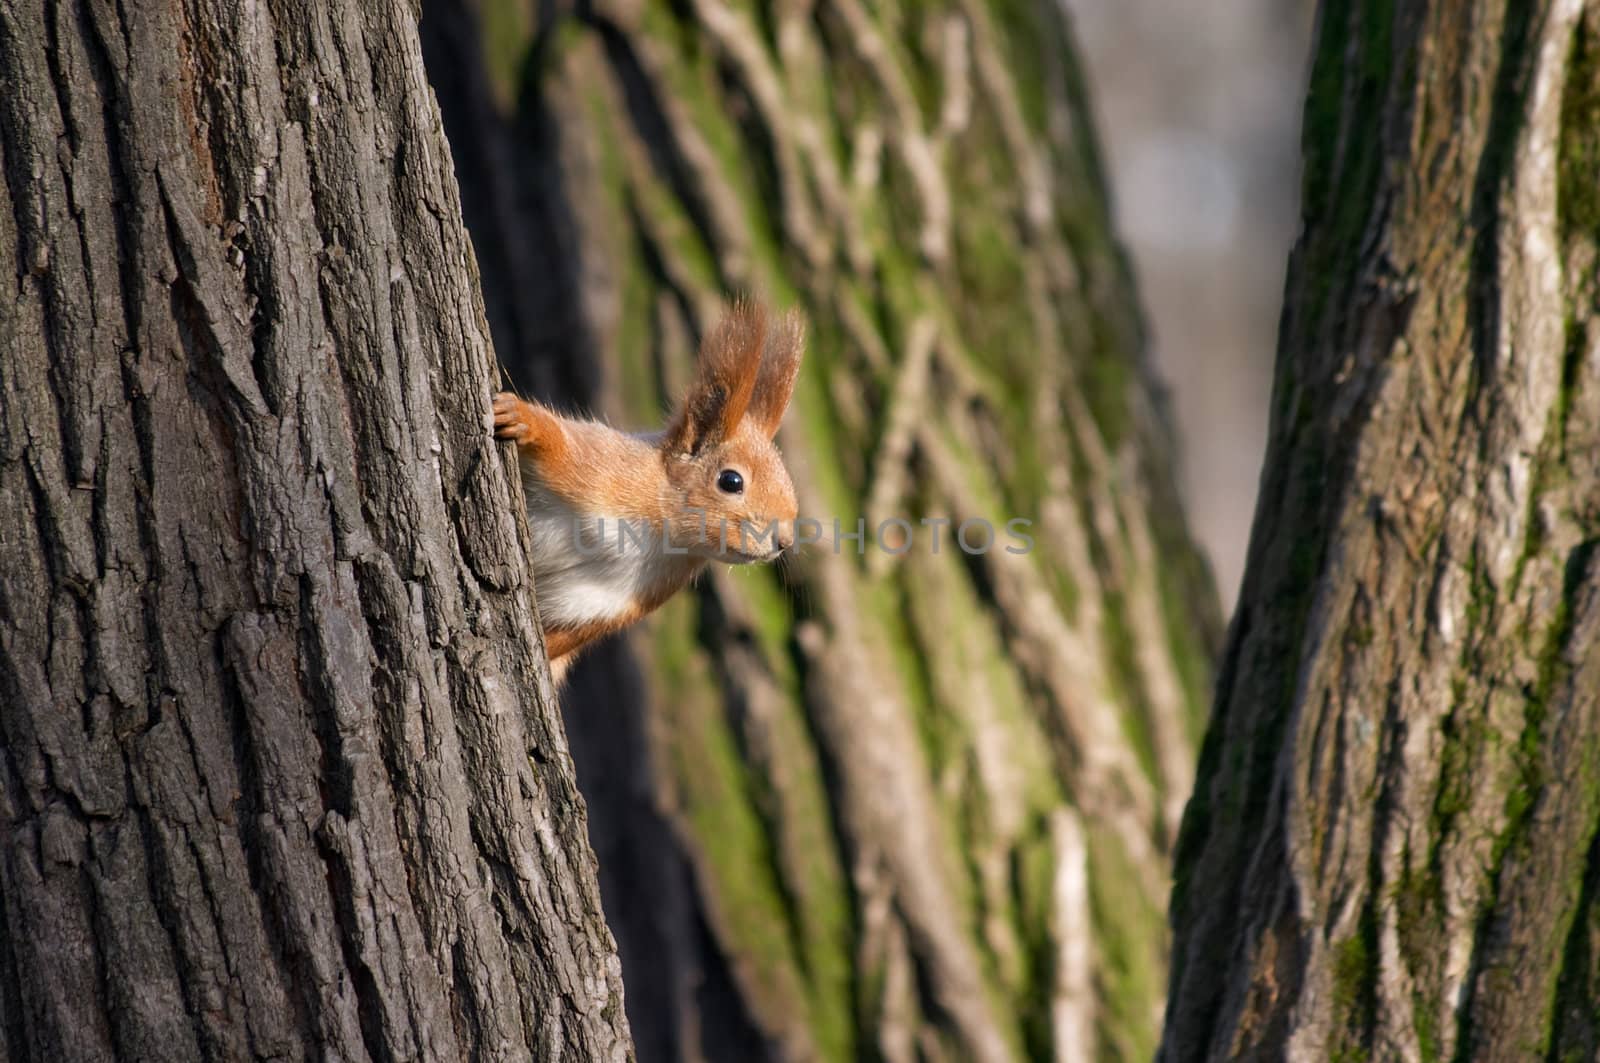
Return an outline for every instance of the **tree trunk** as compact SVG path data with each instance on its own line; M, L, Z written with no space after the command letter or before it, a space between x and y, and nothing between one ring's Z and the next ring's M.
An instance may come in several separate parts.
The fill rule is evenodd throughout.
M525 386L633 427L651 427L687 378L696 342L726 291L753 290L807 309L812 325L807 367L781 439L806 512L830 532L784 571L718 571L667 607L631 642L651 700L616 646L579 664L564 707L591 810L608 916L618 939L642 1059L1146 1059L1154 1048L1165 977L1168 846L1189 786L1217 624L1210 580L1187 537L1175 498L1166 415L1147 368L1132 283L1113 237L1068 28L1057 3L598 3L564 15L527 4L433 1L424 14L431 70L455 145L499 344ZM978 557L922 526L904 557L832 538L894 517L990 520L1000 544ZM1033 551L1006 554L1008 517L1032 519Z
M516 490L488 431L493 359L439 116L424 79L413 7L397 2L130 5L0 1L0 243L14 277L0 317L0 1060L617 1059L630 1054L615 950L603 921L582 805L542 663Z
M1389 3L1326 0L1322 8L1305 135L1305 230L1291 262L1266 468L1243 592L1226 651L1195 797L1184 819L1172 909L1176 938L1165 1059L1576 1059L1600 1054L1600 848L1600 384L1600 194L1600 5L1592 1Z

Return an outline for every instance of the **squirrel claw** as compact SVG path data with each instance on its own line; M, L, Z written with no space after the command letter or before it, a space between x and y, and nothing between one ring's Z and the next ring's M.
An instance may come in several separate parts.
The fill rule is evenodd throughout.
M542 459L557 460L566 452L565 436L560 419L550 411L537 403L524 400L508 391L496 394L493 404L495 438L512 441L525 451L539 454Z
M493 402L494 422L494 433L496 438L522 442L531 432L531 419L525 411L528 404L513 394L503 392L496 395Z

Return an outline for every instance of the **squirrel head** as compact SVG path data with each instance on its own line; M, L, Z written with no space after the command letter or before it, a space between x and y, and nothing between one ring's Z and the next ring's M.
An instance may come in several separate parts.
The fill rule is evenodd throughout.
M793 391L803 351L804 323L799 311L788 311L773 321L761 305L740 301L730 307L703 340L694 381L659 441L659 447L675 509L668 518L670 542L700 557L732 563L771 560L794 542L797 505L793 486L774 440Z

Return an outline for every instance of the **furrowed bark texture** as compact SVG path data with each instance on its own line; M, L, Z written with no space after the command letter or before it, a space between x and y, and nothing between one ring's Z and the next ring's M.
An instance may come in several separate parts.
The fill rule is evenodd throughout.
M1216 624L1210 581L1187 539L1174 496L1166 422L1147 372L1132 287L1112 234L1069 35L1057 4L667 3L585 5L580 15L539 16L521 3L438 3L425 11L430 67L461 163L470 227L488 281L491 315L507 359L535 392L601 411L614 423L652 427L688 378L695 345L724 293L749 289L806 309L812 322L807 368L781 438L807 512L828 530L786 570L717 571L662 610L633 642L652 698L645 708L615 654L577 667L565 709L594 823L608 916L622 951L631 1020L644 1059L853 1059L1148 1058L1154 1046L1165 980L1167 856L1189 785ZM936 554L926 526L903 557L832 541L835 516L846 533L895 517L992 521L999 543L983 556L965 556L946 525ZM1031 518L1034 550L1010 555L1004 522Z
M1600 329L1596 252L1600 219L1600 5L1571 0L1436 3L1324 2L1306 121L1305 229L1290 266L1268 455L1246 577L1178 856L1173 979L1163 1053L1165 1059L1591 1059L1600 1051L1600 849L1600 401Z
M392 2L127 5L0 2L0 244L9 277L0 324L0 1060L400 1059L618 1059L630 1055L618 961L602 915L581 800L543 669L516 491L487 427L493 360L442 127L423 73L414 9Z

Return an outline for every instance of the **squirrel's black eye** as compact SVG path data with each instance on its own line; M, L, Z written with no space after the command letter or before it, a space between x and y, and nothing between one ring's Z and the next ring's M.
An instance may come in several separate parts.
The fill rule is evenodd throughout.
M725 493L732 494L738 494L742 493L744 486L743 478L740 473L732 469L723 469L720 474L717 481L718 488Z

